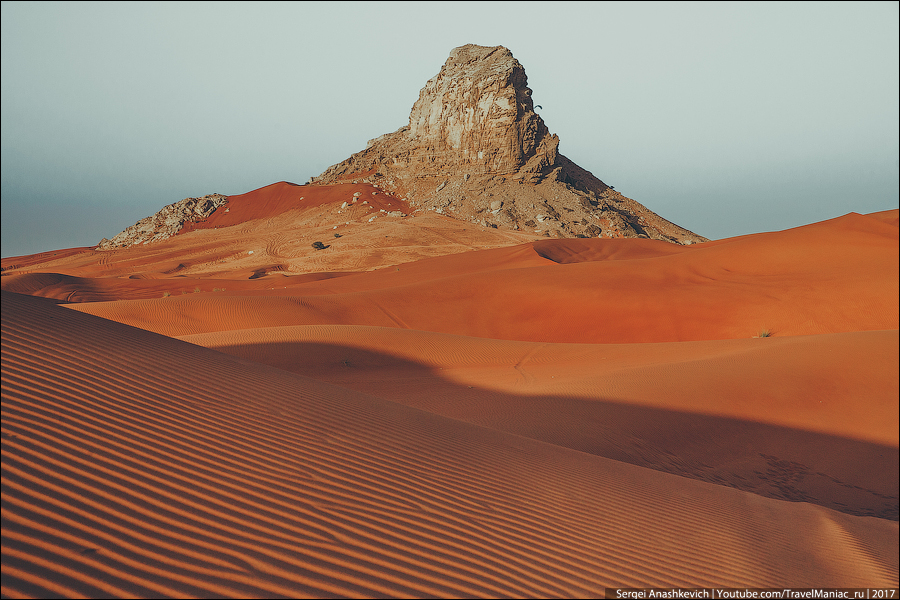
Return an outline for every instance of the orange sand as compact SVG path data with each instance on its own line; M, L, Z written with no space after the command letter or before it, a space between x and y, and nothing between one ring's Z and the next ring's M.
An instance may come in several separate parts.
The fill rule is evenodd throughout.
M290 278L269 279L272 289L260 294L202 294L138 301L77 304L73 308L160 333L176 336L227 330L290 325L337 324L395 327L486 338L550 342L607 343L662 342L749 338L764 331L783 336L898 329L898 228L869 217L855 214L783 232L753 235L684 247L646 240L549 240L512 247L436 258L333 279L289 285ZM544 256L566 256L567 262L558 263Z
M164 242L110 252L76 249L3 259L3 594L9 596L596 596L609 586L898 586L898 211L846 216L809 226L682 247L649 240L555 240L479 227L432 214L411 214L403 201L367 184L314 187L279 183L229 200L228 209ZM332 247L313 251L315 239Z
M898 360L897 330L783 338L680 343L607 345L549 344L480 339L389 328L357 326L289 326L193 335L182 339L258 363L265 364L467 422L546 441L553 444L782 499L805 500L856 514L896 519L898 421L896 364ZM790 464L797 477L770 471ZM857 410L862 397L868 410Z
M3 587L6 594L117 595L459 595L594 596L604 587L630 585L888 585L897 578L897 522L851 516L812 504L778 501L729 487L691 480L415 409L20 296L4 295L3 328L6 543Z

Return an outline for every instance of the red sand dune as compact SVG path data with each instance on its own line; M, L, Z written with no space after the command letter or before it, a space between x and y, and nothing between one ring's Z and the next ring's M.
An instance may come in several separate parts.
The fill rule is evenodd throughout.
M898 335L896 330L779 338L679 343L610 345L554 344L481 339L388 328L352 326L296 326L242 330L187 336L182 339L258 363L266 364L470 423L534 438L569 448L778 498L813 502L850 513L897 519L898 459Z
M474 252L291 287L260 295L190 297L72 305L75 309L161 333L176 336L234 329L288 325L345 324L395 327L487 338L551 342L608 343L657 342L749 338L764 331L783 336L898 329L898 228L871 217L852 214L832 220L781 232L758 234L684 247L640 240L630 249L632 240L552 240L523 247ZM545 256L567 257L558 264Z
M403 200L370 184L343 184L327 186L300 186L282 181L239 196L230 196L228 203L202 222L188 225L174 237L161 241L108 251L97 251L90 248L71 249L31 256L3 258L4 288L9 274L54 273L89 278L158 278L241 279L273 273L277 275L340 271L363 271L433 256L511 245L537 239L538 235L504 230L496 230L430 213L414 214ZM329 247L325 250L314 250L312 244L318 240ZM161 297L154 288L142 297ZM118 299L113 293L102 299Z
M655 471L414 409L28 298L3 293L4 595L289 595L596 596L604 587L631 585L833 586L897 585L897 522L847 515L807 503L791 503Z
M788 230L683 246L641 239L549 239L410 212L401 199L369 185L297 186L283 182L229 199L228 208L162 242L107 252L81 248L3 259L3 595L8 596L595 596L608 586L898 586L898 210L844 217Z

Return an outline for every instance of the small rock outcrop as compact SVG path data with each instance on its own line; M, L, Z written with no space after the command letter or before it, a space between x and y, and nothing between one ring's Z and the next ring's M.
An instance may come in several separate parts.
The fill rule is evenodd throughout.
M438 74L426 83L411 111L408 125L370 141L366 148L309 181L313 184L328 184L354 181L373 183L405 198L413 206L490 226L532 230L556 237L645 237L686 244L706 239L679 227L619 193L559 153L559 141L536 112L524 68L504 46L487 47L470 44L454 49Z
M208 217L218 208L227 203L227 196L220 194L211 194L197 198L188 198L166 206L154 215L143 219L123 231L111 239L104 238L97 246L96 250L110 250L167 239L177 234L184 227L185 223L199 221Z

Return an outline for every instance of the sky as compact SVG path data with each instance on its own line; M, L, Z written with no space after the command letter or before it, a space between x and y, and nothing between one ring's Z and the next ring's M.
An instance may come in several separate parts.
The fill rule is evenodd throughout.
M453 48L469 43L506 46L525 68L534 99L549 130L560 136L560 152L607 183L671 221L712 239L788 228L856 212L863 213L898 208L899 52L897 2L695 2L262 3L84 3L2 2L2 129L2 257L96 244L172 202L212 193L239 194L279 181L302 183L365 147L368 140L408 124L409 112L426 80L437 74Z

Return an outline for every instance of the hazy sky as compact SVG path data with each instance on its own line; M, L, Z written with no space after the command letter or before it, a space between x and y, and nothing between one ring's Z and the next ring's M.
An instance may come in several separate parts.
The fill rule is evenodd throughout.
M367 140L405 125L420 88L439 71L452 48L468 43L506 46L525 67L534 98L549 129L561 137L560 151L619 191L678 224L711 238L782 229L846 214L898 207L898 2L704 3L197 3L2 3L2 256L95 244L172 202L209 193L240 194L280 180L302 183L364 147Z

